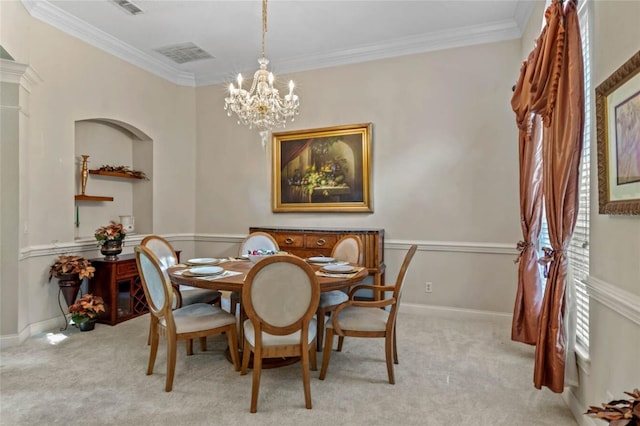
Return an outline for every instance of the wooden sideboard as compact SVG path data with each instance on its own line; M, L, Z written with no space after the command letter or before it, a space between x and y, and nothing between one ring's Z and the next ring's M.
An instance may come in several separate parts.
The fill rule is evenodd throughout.
M117 260L110 261L103 258L90 259L96 270L94 276L90 281L90 293L103 298L105 303L105 312L99 314L97 321L113 325L149 312L142 285L138 271L134 253L125 255L119 255Z
M373 276L375 285L384 285L385 268L384 259L384 229L348 229L326 228L296 228L274 227L250 227L249 232L261 231L271 234L277 241L280 249L303 258L315 256L329 256L335 243L343 236L349 234L358 235L363 243L363 266L367 267L369 274Z

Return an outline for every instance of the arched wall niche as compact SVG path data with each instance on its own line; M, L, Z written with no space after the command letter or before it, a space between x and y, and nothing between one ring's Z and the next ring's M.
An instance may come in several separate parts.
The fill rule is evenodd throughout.
M120 222L120 216L133 216L135 220L135 233L153 233L153 184L153 141L146 133L135 126L119 120L104 118L91 118L75 121L75 155L76 159L75 188L76 194L81 194L82 185L81 181L82 155L88 155L88 170L95 170L105 165L114 166L126 166L131 169L144 172L148 179L135 179L89 174L84 195L113 197L113 201L76 201L75 239L93 238L94 231L99 227L107 224L111 221Z

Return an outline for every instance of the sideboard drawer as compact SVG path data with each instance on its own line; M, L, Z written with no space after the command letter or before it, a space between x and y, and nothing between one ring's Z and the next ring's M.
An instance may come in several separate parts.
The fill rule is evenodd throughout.
M277 233L274 235L280 249L286 251L287 248L300 248L304 247L304 235L298 234L284 234Z
M125 263L121 263L117 265L117 270L116 275L119 277L131 275L138 275L138 272L136 262L133 262L129 261Z
M330 249L334 246L337 241L337 236L328 234L315 234L305 234L305 247L309 249L313 249L322 248Z

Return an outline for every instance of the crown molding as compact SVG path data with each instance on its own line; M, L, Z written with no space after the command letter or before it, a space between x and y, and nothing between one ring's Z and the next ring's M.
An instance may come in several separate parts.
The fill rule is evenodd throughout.
M402 38L355 48L335 51L322 55L307 55L278 61L278 73L284 74L358 63L466 46L503 41L521 37L522 31L534 5L529 2L520 2L514 19L510 19L472 26ZM199 76L179 70L152 56L135 48L69 14L45 0L21 0L30 15L60 30L145 70L178 85L194 87L228 82L229 75L216 73Z
M356 48L333 51L326 54L318 54L302 56L288 59L284 58L278 60L278 74L282 74L347 65L389 58L429 52L467 46L503 41L520 38L523 31L516 21L510 19L485 24L435 32L390 40L386 42L360 46ZM197 78L197 86L223 83L228 81L229 75L210 74Z
M30 93L33 87L43 81L37 72L33 68L28 65L5 59L0 59L0 81L10 83L22 85L26 91Z
M195 76L191 73L182 71L165 63L161 60L139 50L94 27L44 0L21 0L23 4L31 16L48 24L87 43L143 69L178 85L195 87Z

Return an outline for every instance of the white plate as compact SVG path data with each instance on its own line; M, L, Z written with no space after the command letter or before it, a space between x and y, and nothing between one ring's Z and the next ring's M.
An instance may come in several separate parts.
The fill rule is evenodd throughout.
M311 257L308 259L310 262L317 263L328 263L333 262L336 260L334 258L330 257L318 256L320 257Z
M327 265L322 268L323 271L337 273L347 273L352 272L354 271L354 267L350 265Z
M208 265L215 264L219 263L219 259L213 258L193 258L195 259L191 259L187 260L187 263L195 265Z
M196 267L188 269L188 272L192 275L214 275L222 273L225 270L221 267L217 266L206 266L202 267Z

